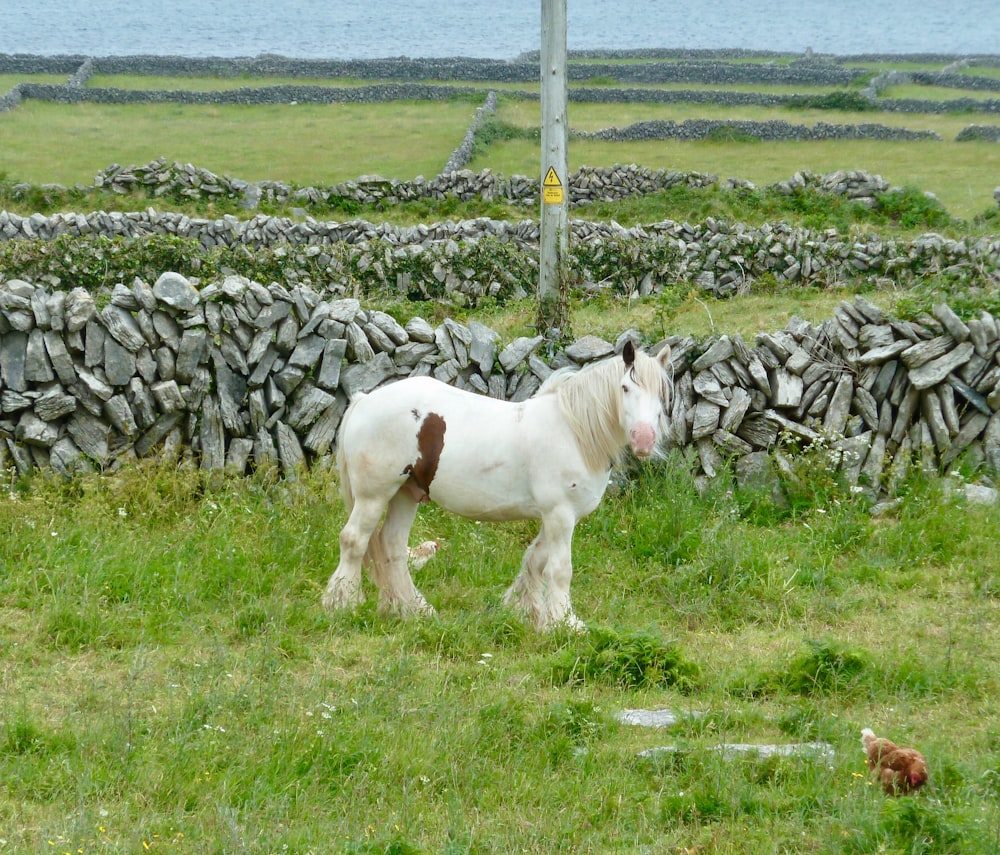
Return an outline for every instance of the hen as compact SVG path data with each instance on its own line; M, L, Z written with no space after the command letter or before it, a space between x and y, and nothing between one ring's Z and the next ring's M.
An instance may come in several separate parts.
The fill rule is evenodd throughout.
M408 547L408 562L414 570L419 570L435 555L439 545L438 541L425 541L414 547Z
M924 755L914 749L900 747L888 739L877 737L871 729L865 727L862 731L862 745L866 755L869 769L876 774L886 794L893 795L908 794L923 786L929 779Z

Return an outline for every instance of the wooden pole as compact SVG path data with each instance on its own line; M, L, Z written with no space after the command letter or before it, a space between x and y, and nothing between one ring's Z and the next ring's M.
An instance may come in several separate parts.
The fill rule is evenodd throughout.
M568 279L566 269L568 250L568 167L567 76L566 72L567 40L566 0L541 0L541 40L540 63L541 85L541 185L539 297L538 330L552 340L564 339L569 336L567 303Z

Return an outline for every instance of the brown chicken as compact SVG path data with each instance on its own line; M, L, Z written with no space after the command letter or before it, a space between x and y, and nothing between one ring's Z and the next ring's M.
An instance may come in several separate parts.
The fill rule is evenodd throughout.
M877 737L871 729L865 727L862 731L862 745L866 755L869 769L876 774L886 794L893 795L901 795L910 793L922 787L929 779L924 755L914 749L900 747L888 739Z
M408 562L414 570L419 570L435 555L439 547L439 541L425 541L414 547L408 547Z

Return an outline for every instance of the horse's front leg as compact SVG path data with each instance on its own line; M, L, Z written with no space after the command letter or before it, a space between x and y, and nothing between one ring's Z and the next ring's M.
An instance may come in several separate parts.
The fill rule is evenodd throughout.
M542 630L550 629L562 624L575 631L585 631L585 625L574 615L570 595L570 586L572 578L572 538L576 520L571 511L559 509L543 517L543 531L547 544L546 559L542 573L544 599L541 611L535 623Z

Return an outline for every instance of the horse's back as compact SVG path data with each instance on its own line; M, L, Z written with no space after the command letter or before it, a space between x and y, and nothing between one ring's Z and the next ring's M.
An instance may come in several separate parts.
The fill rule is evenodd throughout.
M516 405L462 390L430 377L411 377L386 385L353 400L342 422L338 442L338 453L349 460L363 454L370 459L381 456L391 468L402 460L404 466L412 463L421 453L421 446L430 443L440 447L447 443L449 447L475 445L482 441L489 441L491 432L500 424L514 422Z

